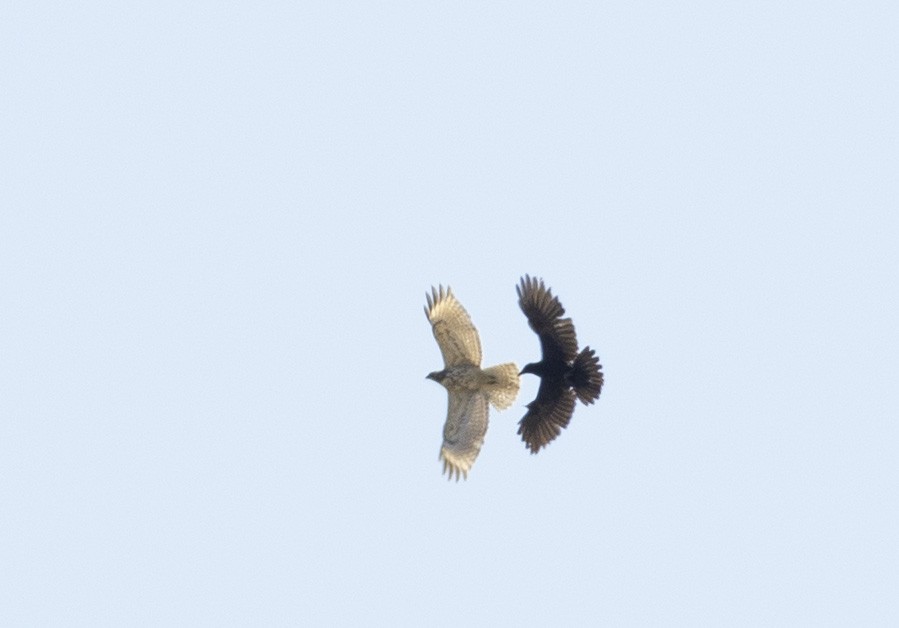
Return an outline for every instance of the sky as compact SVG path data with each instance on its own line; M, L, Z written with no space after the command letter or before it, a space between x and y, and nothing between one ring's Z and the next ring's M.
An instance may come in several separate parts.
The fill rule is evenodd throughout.
M429 2L339 3L17 3L0 18L0 506L0 624L21 626L228 625L894 625L899 619L898 327L899 15L890 3ZM573 317L580 343L597 349L607 380L597 404L577 407L568 430L538 455L529 454L515 432L538 381L528 374L511 409L491 413L485 444L466 482L447 482L438 460L447 393L424 375L443 366L422 308L431 285L450 285L480 331L485 365L539 360L539 345L517 305L515 286L524 273L543 278Z

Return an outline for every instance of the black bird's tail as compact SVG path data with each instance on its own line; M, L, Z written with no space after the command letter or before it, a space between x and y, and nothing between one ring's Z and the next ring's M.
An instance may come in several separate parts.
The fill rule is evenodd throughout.
M586 346L574 360L570 376L570 382L578 398L583 404L591 404L599 398L604 381L599 360L592 349Z

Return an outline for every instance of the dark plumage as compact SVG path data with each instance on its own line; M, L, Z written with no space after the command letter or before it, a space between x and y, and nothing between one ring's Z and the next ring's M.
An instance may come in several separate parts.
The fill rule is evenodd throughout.
M575 329L570 318L561 318L565 311L561 304L541 280L525 275L517 289L520 307L526 316L532 330L539 336L542 352L542 361L527 364L521 372L534 374L542 378L537 397L527 405L528 411L520 422L519 432L528 449L534 454L556 438L569 423L573 413L576 398L585 404L592 404L600 395L604 380L599 359L593 350L586 346L579 354Z

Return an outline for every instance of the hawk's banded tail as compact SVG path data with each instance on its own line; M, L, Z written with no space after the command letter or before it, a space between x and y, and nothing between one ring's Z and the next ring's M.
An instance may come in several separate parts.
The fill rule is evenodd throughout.
M496 409L501 410L507 408L514 402L519 390L519 372L517 366L513 363L507 363L487 368L483 370L487 394L490 402Z

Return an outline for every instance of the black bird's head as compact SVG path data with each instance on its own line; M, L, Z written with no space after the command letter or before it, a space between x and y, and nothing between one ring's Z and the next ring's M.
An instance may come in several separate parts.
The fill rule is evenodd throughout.
M541 363L529 363L524 367L520 373L520 375L527 374L532 374L542 376Z

